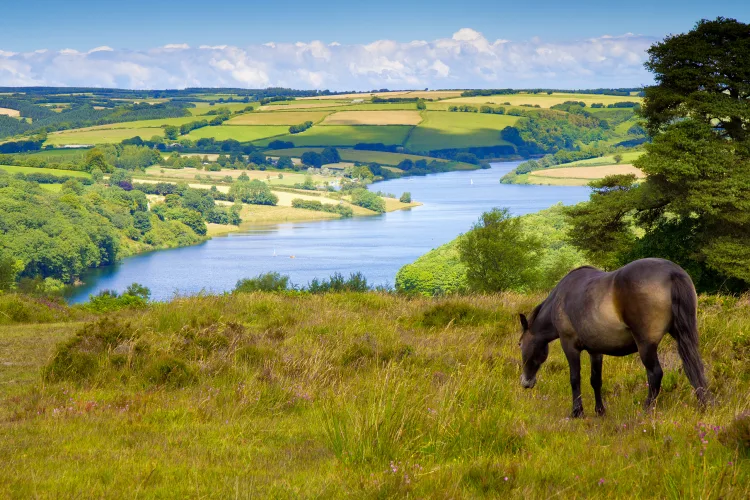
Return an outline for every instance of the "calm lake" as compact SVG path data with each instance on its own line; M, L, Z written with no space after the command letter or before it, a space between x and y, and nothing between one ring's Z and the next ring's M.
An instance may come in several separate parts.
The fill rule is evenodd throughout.
M423 206L378 216L326 221L289 223L247 227L241 232L215 238L197 246L153 252L125 259L117 265L96 270L83 277L85 285L76 288L68 298L72 303L86 301L89 295L108 289L121 292L134 281L149 287L155 300L169 299L176 294L185 295L202 291L217 292L231 290L239 279L273 271L289 275L293 284L304 285L314 278L326 278L335 272L345 274L360 271L375 285L393 285L398 268L470 229L481 213L494 207L506 207L518 215L539 211L557 203L574 204L588 199L590 189L585 187L504 185L498 182L501 177L516 166L518 162L493 163L491 169L465 172L453 172L379 182L370 188L399 196L404 191L411 191L413 200L423 202Z

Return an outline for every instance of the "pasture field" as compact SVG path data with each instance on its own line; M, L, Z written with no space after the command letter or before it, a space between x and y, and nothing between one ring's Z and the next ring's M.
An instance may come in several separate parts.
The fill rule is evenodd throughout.
M299 134L288 134L281 137L273 138L287 141L291 141L297 146L303 147L312 146L353 146L358 143L383 143L389 145L399 145L403 143L412 127L396 125L384 126L369 126L365 125L353 126L323 126L317 125ZM258 145L266 145L271 139L258 141Z
M528 175L535 177L570 178L586 180L586 182L596 179L601 179L610 175L632 174L639 178L645 178L645 174L640 170L629 164L621 164L617 165L591 166L551 168L532 172Z
M200 101L198 102L192 102L197 106L194 108L188 108L188 111L195 116L204 115L212 110L215 110L221 108L226 108L233 112L244 110L246 107L251 106L257 110L258 108L258 103L217 103L213 107L207 102Z
M225 122L224 125L293 125L300 124L306 121L318 122L327 116L331 112L327 111L290 111L288 112L256 112L243 114L232 118Z
M268 224L275 224L293 222L339 219L339 215L332 213L296 208L289 206L272 206L252 205L244 204L240 214L243 221L243 225Z
M20 111L13 109L0 107L0 115L3 115L13 117L20 117Z
M47 139L44 144L56 146L66 145L91 144L119 143L123 140L132 138L136 136L146 139L156 136L163 136L163 130L159 128L120 128L122 129L73 130L53 133L49 134Z
M64 177L65 176L81 178L89 178L92 176L87 172L44 168L40 168L20 166L0 165L0 169L4 170L10 174L20 173L27 174L39 173L40 174L47 174Z
M247 142L288 133L288 126L272 125L261 126L243 125L222 125L205 127L193 130L185 137L192 140L211 137L220 140L234 139L241 142Z
M346 161L367 163L374 162L384 165L397 165L403 160L408 159L415 161L423 159L429 162L435 160L441 162L446 162L447 160L426 157L417 155L363 150L347 149L338 149L341 159ZM323 148L308 147L310 148L297 148L273 150L266 151L265 154L271 156L282 156L299 157L305 152L310 151L321 152Z
M701 347L716 402L701 412L682 372L674 342L668 337L659 348L664 374L662 393L653 412L645 413L641 406L647 392L645 371L637 356L604 358L605 417L593 417L593 395L584 375L584 419L568 419L571 404L567 363L557 341L553 343L535 389L525 390L519 385L518 311L529 312L544 296L511 294L433 299L372 292L322 295L254 293L184 298L104 315L7 294L0 297L0 383L0 427L0 496L7 497L106 497L257 497L475 498L485 496L509 498L748 498L750 494L750 458L748 450L750 367L748 297L701 296L699 311ZM588 374L588 356L583 356L583 374Z
M586 103L588 109L592 103L612 104L618 102L641 102L642 98L635 96L622 96L565 93L554 93L550 95L543 93L538 94L518 94L468 97L460 97L441 101L440 105L452 105L469 104L477 106L484 104L502 105L506 102L510 102L510 106L519 106L523 104L538 105L542 108L549 108L554 105L563 103L566 101L581 101Z
M73 129L77 131L103 130L114 129L127 129L150 128L158 129L167 125L178 126L199 120L198 118L191 116L187 117L167 118L114 123L89 127Z
M321 125L418 125L422 120L420 113L415 110L402 110L398 111L339 111L327 116Z
M326 108L345 106L352 103L349 101L342 101L320 100L308 101L296 100L294 101L286 101L274 102L264 105L259 108L262 111L281 111L305 109Z
M513 126L519 118L514 116L471 113L428 111L423 114L425 120L413 130L406 145L412 151L426 151L440 149L503 145L508 143L500 139L500 131L507 126Z
M37 151L22 153L13 153L18 156L31 155L37 157L61 159L61 160L65 161L83 158L87 153L87 148L67 148L63 149L44 149Z
M304 172L245 170L238 170L226 169L216 172L203 171L192 168L172 169L156 166L152 166L145 169L146 176L152 179L159 179L183 181L196 181L195 176L200 174L200 182L208 182L213 179L216 182L221 182L225 177L229 176L235 179L244 173L252 180L258 180L267 181L270 176L272 185L293 185L297 183L303 183L308 174ZM331 182L337 181L335 177L327 177L316 175L312 176L314 183ZM279 173L283 175L282 179L277 178Z
M550 168L562 168L584 166L597 166L616 165L614 155L606 155L606 156L577 161L557 166ZM642 155L643 155L645 151L640 150L638 151L632 151L621 153L622 159L620 163L630 164Z

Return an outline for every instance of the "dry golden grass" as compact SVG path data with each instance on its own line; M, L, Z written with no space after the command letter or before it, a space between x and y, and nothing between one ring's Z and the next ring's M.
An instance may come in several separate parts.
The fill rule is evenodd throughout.
M359 93L342 94L324 96L306 97L300 98L296 100L330 100L353 99L369 99L374 96L385 98L390 97L401 97L408 93L408 91L396 91L392 92Z
M338 214L295 208L288 206L243 205L241 216L244 225L253 224L273 224L289 222L323 220L339 218Z
M644 178L645 174L639 169L630 164L621 164L619 165L612 165L589 167L578 167L556 168L534 171L529 175L540 177L564 178L585 179L590 180L603 178L610 175L633 174L638 178Z
M463 92L459 90L457 91L417 91L409 92L405 95L403 97L413 98L414 97L426 99L444 99L448 98L459 97Z
M14 109L4 108L0 107L0 115L3 115L13 117L19 117L20 115L20 111Z
M322 125L418 125L423 119L417 110L394 110L392 111L344 111L336 112L328 116L322 123Z
M307 121L318 122L331 112L321 111L295 112L291 112L279 113L278 112L272 113L261 112L244 114L233 118L227 121L225 125L293 125L302 123Z

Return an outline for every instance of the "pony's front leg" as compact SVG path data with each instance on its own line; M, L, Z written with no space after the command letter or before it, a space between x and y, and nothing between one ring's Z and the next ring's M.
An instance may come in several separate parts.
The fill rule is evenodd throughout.
M573 346L564 344L562 346L568 361L570 370L570 380L572 392L573 407L572 410L572 418L583 417L583 408L580 384L581 386L580 367L580 351Z

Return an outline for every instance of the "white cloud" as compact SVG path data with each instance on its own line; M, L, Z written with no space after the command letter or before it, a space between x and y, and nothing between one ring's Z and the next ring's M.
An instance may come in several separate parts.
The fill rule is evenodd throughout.
M171 44L147 50L121 50L102 45L86 52L69 49L17 53L0 50L0 86L40 85L125 87L132 88L239 87L279 86L341 90L363 90L386 87L394 89L405 88L547 87L564 88L627 87L651 83L651 77L643 68L647 48L656 40L638 35L604 36L589 39L555 43L548 43L537 37L525 41L489 40L473 29L463 28L449 37L428 41L399 42L391 40L378 40L360 46L317 41L290 43L268 43L242 47L223 45L202 45L194 49L186 44Z

